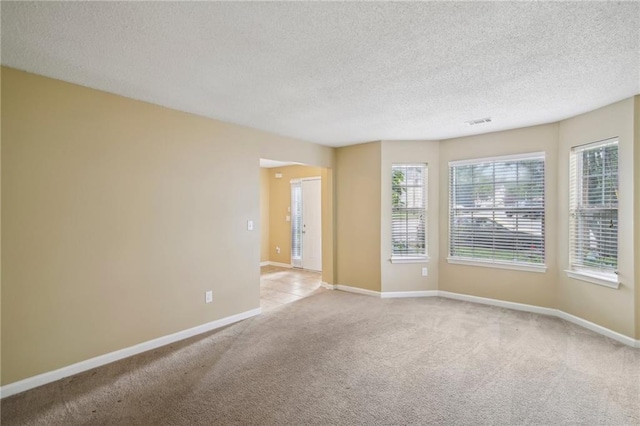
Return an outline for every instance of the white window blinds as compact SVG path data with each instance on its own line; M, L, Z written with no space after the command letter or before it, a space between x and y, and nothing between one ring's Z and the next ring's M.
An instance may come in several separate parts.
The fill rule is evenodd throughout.
M427 253L426 248L427 178L427 164L392 164L392 257L425 257Z
M611 139L605 141L574 147L571 154L570 209L570 258L571 268L575 270L584 269L606 274L614 274L617 268L618 248L618 139Z
M545 172L544 152L523 155L453 162L449 163L450 195L450 227L449 254L451 259L480 261L481 262L530 265L543 265L545 261L544 228L545 222L544 181Z

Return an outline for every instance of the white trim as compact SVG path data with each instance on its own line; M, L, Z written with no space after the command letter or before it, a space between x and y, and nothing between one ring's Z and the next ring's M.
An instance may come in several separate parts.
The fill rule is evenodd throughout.
M428 263L430 259L428 256L394 256L392 255L389 259L390 262L394 264L411 263Z
M617 275L613 280L607 276L599 274L593 273L589 271L569 270L564 270L568 277L579 280L615 289L618 289L621 283L617 279Z
M281 263L277 262L269 261L267 264L271 266L274 266L286 268L292 268L294 267L290 264Z
M380 297L380 292L354 287L338 284L334 286L335 289L347 292L366 295L371 296Z
M489 305L504 308L534 313L551 316L557 316L556 309L543 307L532 305L506 301L496 299L486 298L471 295L442 291L438 291L438 295L441 297L474 303Z
M473 266L496 268L503 269L523 271L530 272L545 273L547 269L546 265L531 265L519 263L511 263L495 261L468 258L452 257L447 257L447 262L451 264L457 264Z
M614 137L598 141L586 143L584 144L572 146L571 149L572 152L582 152L589 149L604 147L614 145L619 143L619 136Z
M594 332L600 334L624 344L628 345L628 346L640 348L640 340L636 340L632 338L581 318L560 310L556 310L556 316L559 318L585 328Z
M263 261L265 262L260 262L260 266L262 266L260 267L267 266L271 263L268 261Z
M469 165L489 162L502 161L511 161L521 159L535 159L539 158L546 159L546 152L534 152L532 153L525 153L512 155L498 156L479 158L468 159L458 160L448 162L448 166L452 166Z
M632 347L640 348L640 340L636 340L631 337L627 336L558 309L549 308L500 300L444 291L437 291L440 297L494 306L556 317L567 321Z
M380 297L384 299L387 298L398 298L421 297L434 297L438 296L438 290L429 290L427 291L412 291L390 292L381 292Z
M304 181L321 180L321 176L313 176L315 177L298 178L294 178L290 180L290 183L298 183Z
M0 387L0 399L40 386L95 368L129 357L179 341L261 314L261 308L247 311L164 336L86 360L15 382Z
M322 287L329 290L334 290L336 289L336 285L325 283L327 282L322 281L321 283L321 287Z

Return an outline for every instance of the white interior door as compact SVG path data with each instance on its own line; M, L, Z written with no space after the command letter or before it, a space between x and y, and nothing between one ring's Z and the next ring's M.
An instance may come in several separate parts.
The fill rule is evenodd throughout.
M321 271L322 267L322 246L321 237L322 233L321 224L321 179L315 179L311 180L302 180L302 268L317 271Z

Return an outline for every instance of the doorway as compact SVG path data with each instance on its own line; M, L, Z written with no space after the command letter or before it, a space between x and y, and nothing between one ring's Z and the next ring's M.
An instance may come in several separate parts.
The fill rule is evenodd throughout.
M292 179L291 184L291 263L292 267L313 271L322 271L322 227L321 204L321 177L311 177L310 178Z

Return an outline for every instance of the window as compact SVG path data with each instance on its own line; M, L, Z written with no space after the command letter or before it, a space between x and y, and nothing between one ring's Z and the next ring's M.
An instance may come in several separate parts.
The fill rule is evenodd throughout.
M545 215L544 186L544 153L536 153L523 155L451 162L449 166L450 192L450 218L449 263L465 263L539 271L544 271L545 253L544 235Z
M611 139L605 141L574 147L571 153L570 210L570 266L572 271L591 273L606 279L617 282L616 274L618 254L618 139Z
M392 261L415 261L426 260L427 255L426 246L427 168L427 164L392 164Z

